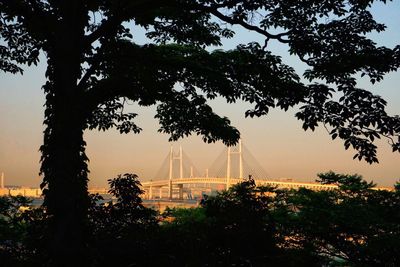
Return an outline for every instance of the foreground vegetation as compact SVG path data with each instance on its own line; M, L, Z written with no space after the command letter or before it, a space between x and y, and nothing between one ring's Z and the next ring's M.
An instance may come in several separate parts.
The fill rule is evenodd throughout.
M140 198L141 191L136 175L127 174L110 180L110 192L116 199L113 203L101 201L101 195L92 195L87 221L89 231L82 265L87 266L400 266L400 188L398 183L393 191L373 190L374 184L366 182L359 175L341 175L331 172L319 175L321 184L338 184L338 189L327 191L312 191L307 189L291 190L257 186L251 178L203 201L201 207L189 209L168 209L162 214L144 207ZM0 202L0 263L6 266L51 266L45 234L52 219L44 208L22 208L30 205L29 200L23 197L1 197Z

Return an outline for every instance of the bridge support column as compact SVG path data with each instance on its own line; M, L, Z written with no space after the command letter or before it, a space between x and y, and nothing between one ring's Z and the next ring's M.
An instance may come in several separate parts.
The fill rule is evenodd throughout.
M227 163L226 180L226 190L228 190L230 186L230 179L231 173L230 175L231 169L231 149L232 148L228 147L227 154Z
M152 186L150 186L149 189L148 195L148 199L152 199L153 198L152 193Z
M162 196L162 187L160 187L159 190L159 197L161 200Z
M180 168L180 179L184 178L183 177L183 158L182 147L180 146L179 154Z
M239 153L238 151L239 155L239 177L242 181L243 177L243 164L242 149L242 142L240 138L239 143Z
M170 149L169 164L169 181L168 188L169 186L168 198L171 199L172 199L173 192L172 189L172 184L173 168L173 158L174 160L173 152L173 148L172 145Z
M182 200L183 200L183 184L179 184L178 186L179 190L179 199Z
M173 197L173 193L172 180L170 180L169 183L169 199L172 199Z

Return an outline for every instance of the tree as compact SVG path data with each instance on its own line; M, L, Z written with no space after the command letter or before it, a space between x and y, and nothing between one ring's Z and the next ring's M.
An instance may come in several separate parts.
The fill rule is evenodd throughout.
M140 196L143 192L139 181L137 175L127 173L108 180L110 188L109 192L113 197L115 201L105 202L103 198L99 195L91 195L91 204L89 210L90 239L89 244L91 255L88 262L89 266L106 266L110 265L121 266L127 266L133 262L142 267L141 259L145 258L146 252L150 245L153 235L158 232L158 212L152 209L144 207Z
M274 256L278 257L279 251L276 245L276 241L274 237L275 229L270 212L272 201L268 194L274 191L271 187L257 188L254 180L250 176L249 180L239 183L233 186L228 190L217 194L217 196L208 198L204 205L206 216L214 220L210 231L210 243L214 247L209 251L215 251L216 257L225 263L226 266L237 265L241 265L262 266L267 261L273 265L286 265L281 263L276 262Z
M170 260L163 265L184 266L263 266L267 264L273 266L319 266L323 265L319 257L310 251L297 247L289 247L282 245L288 242L280 231L283 228L278 226L282 221L275 214L282 209L274 197L279 189L268 186L256 186L255 181L251 178L235 185L204 200L201 206L196 208L167 210L163 215L171 218L160 225L160 234L156 243L161 243L156 251L160 252L157 259L166 254Z
M156 224L154 210L146 208L142 205L142 200L139 196L145 192L140 187L141 185L138 179L137 175L128 173L123 175L119 175L115 178L108 180L110 187L109 194L113 196L116 200L116 204L111 202L99 204L98 202L104 201L100 195L91 195L90 216L91 224L95 229L93 231L98 232L102 231L100 235L104 235L106 231L112 232L114 236L117 232L121 232L133 225L149 225Z
M32 201L22 196L1 196L0 199L0 246L4 248L0 253L1 254L9 246L20 241L22 239L25 226L23 219L23 210L28 208ZM2 254L0 258L4 258Z
M43 239L47 229L46 214L42 208L35 208L32 204L32 200L20 195L16 196L0 196L0 260L3 266L37 266L42 263L46 256L43 249L45 241Z
M85 0L58 1L48 0L0 0L0 34L2 42L0 49L0 70L13 73L22 73L22 64L37 64L40 52L47 58L46 83L43 87L46 97L44 143L41 148L41 172L44 176L41 186L44 190L45 204L53 221L51 249L56 258L71 259L70 255L85 254L84 240L89 202L87 191L88 170L83 133L86 128L104 130L115 127L122 133L138 133L142 129L133 122L137 114L124 112L124 100L129 99L143 106L157 105L157 117L161 123L160 131L171 134L171 141L195 133L202 136L207 143L221 140L229 146L238 141L239 133L225 117L219 117L206 102L216 97L223 97L230 103L243 99L255 106L245 113L249 117L266 115L270 108L286 109L300 104L300 110L295 116L303 122L303 128L314 130L320 123L327 127L332 138L342 138L346 149L351 146L358 152L354 157L377 163L375 139L384 136L389 138L394 151L400 151L400 118L387 115L384 100L357 86L356 74L367 75L372 83L379 82L387 72L398 70L400 62L400 45L393 48L379 47L365 35L371 31L384 31L385 26L375 21L369 10L374 0L358 1L309 0L303 1L259 0L255 1L237 0L173 0L169 1ZM265 44L252 43L240 45L231 51L217 50L210 52L208 48L221 45L221 39L235 37L230 25L238 25L265 37ZM268 49L269 42L278 42L310 67L302 75L310 82L306 85L290 66L283 64L279 56L272 54ZM149 42L144 45L136 45L133 25L145 29ZM337 101L333 96L342 95Z
M296 190L276 190L277 196L274 203L285 203L273 212L279 226L277 232L286 237L287 242L286 247L298 246L310 250L315 254L322 256L333 262L340 260L345 262L346 266L397 266L400 261L399 237L400 233L399 223L400 199L398 194L394 191L376 189L374 184L366 182L360 175L350 175L327 172L318 175L322 184L334 184L339 185L337 189L322 191L315 191L303 188Z

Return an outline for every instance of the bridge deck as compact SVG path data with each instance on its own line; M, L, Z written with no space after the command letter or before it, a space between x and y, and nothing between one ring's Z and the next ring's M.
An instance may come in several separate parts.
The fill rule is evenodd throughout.
M297 182L277 181L270 180L256 179L255 181L257 185L268 185L280 187L285 188L298 188L303 187L311 189L320 190L327 190L337 188L337 185L324 185L316 183ZM228 182L227 178L215 177L194 177L190 178L179 178L171 180L172 185L199 184L221 184L226 185ZM169 186L169 180L157 180L153 181L142 182L142 186L145 188L154 187L160 187ZM229 178L229 185L232 185L238 183L244 179L233 178Z

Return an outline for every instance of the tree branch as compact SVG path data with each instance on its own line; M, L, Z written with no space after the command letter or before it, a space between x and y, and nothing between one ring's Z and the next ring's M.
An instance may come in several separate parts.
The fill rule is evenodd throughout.
M141 13L145 9L159 8L161 4L167 5L168 1L160 0L151 0L153 1L145 0L141 0L139 1L128 1L125 5L120 7L113 13L115 15L112 17L108 17L108 19L101 24L95 31L86 36L86 44L89 45L96 41L103 36L108 36L113 34L120 24L130 19L135 18L136 15Z
M97 41L100 37L109 35L113 33L122 22L123 21L122 19L118 19L115 17L111 17L100 25L97 29L90 34L86 36L85 37L85 43L90 46L93 42Z
M284 39L282 39L283 36L287 36L290 32L285 32L278 34L272 34L267 31L262 29L259 27L250 24L242 20L233 18L223 14L216 8L214 6L210 7L206 7L204 6L199 8L209 12L215 16L223 21L224 21L233 25L239 25L249 30L256 32L265 36L270 39L274 39L279 41L282 43L288 43L291 41Z

